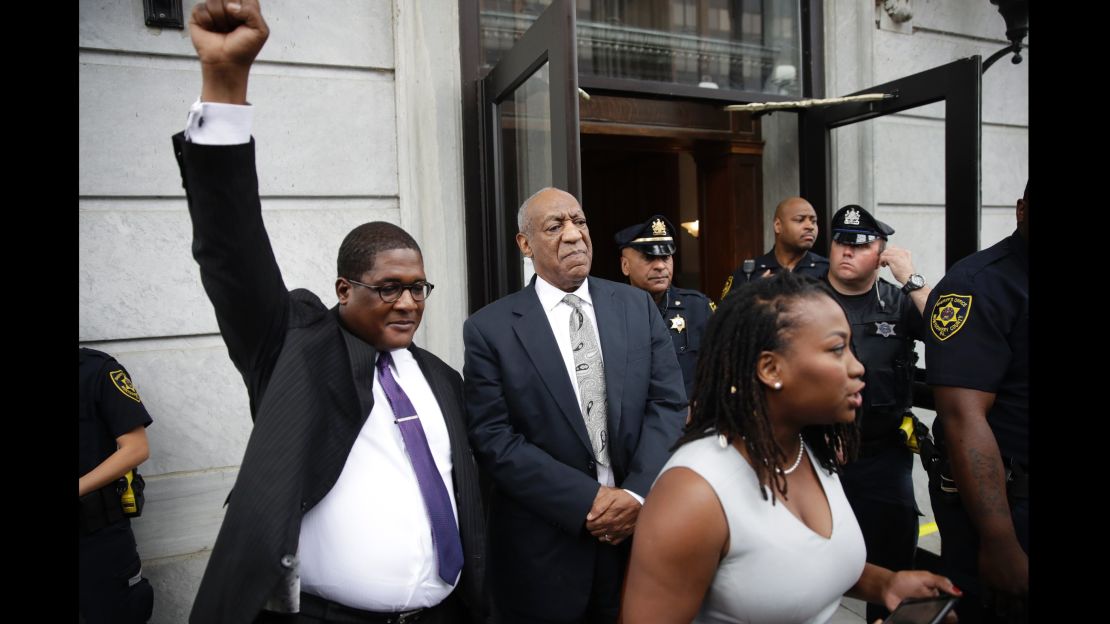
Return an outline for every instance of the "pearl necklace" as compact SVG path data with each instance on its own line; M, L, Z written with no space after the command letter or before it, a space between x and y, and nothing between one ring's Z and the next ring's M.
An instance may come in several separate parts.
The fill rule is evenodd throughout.
M781 474L788 475L795 471L801 463L804 451L804 441L801 434L799 434L799 450L797 458L791 467L787 469L778 468Z
M799 451L796 459L792 466L788 469L784 470L780 467L775 469L784 475L788 475L795 471L800 465L804 451L804 441L800 432L799 435ZM723 449L728 447L728 438L723 434L718 434L718 440L719 446ZM745 435L740 437L746 441Z

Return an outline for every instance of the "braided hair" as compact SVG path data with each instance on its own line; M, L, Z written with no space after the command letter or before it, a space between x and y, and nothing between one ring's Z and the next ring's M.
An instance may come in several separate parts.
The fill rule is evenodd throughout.
M675 447L709 435L722 434L730 443L738 437L743 438L764 499L770 485L772 505L777 494L787 495L786 475L774 468L789 461L784 450L773 438L764 386L757 377L757 364L761 351L778 351L786 345L785 335L798 326L799 319L794 309L799 300L826 296L834 299L827 283L783 270L773 277L744 283L719 306L707 325L696 369L695 385L691 398L691 419ZM859 443L859 428L856 422L847 424L813 425L803 428L802 436L823 468L831 472L840 472L841 456L846 461L854 459Z

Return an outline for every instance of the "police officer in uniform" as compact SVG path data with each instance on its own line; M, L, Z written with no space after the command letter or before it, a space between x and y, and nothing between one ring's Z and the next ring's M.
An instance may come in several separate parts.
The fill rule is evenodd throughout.
M818 233L817 214L812 205L802 197L791 197L780 202L776 208L773 225L775 240L772 250L750 262L740 265L727 280L723 288L720 299L724 299L735 285L762 277L768 277L784 269L819 279L824 279L829 267L828 259L811 251Z
M145 429L152 421L125 368L109 355L92 349L79 348L79 490L80 512L79 565L79 611L87 624L129 624L146 622L152 614L153 591L149 581L143 577L129 518L124 516L121 497L127 483L122 477L148 458L149 451Z
M906 414L912 419L912 385L915 362L914 341L924 338L922 313L929 291L922 276L914 271L909 251L886 244L894 229L857 205L847 205L838 210L832 220L828 280L852 327L852 349L865 367L863 402L858 419L861 429L861 446L857 460L847 465L840 478L864 535L868 562L897 571L913 568L918 532L918 514L912 482L912 453L900 428ZM889 613L882 605L868 604L867 622L884 617ZM893 284L879 277L880 268L887 266L899 284Z
M674 270L673 254L676 248L674 240L677 231L666 217L656 214L646 221L620 230L613 238L621 251L621 269L631 285L646 291L651 295L667 323L684 379L687 397L692 396L698 351L703 332L714 306L708 297L699 291L672 286Z
M937 412L935 435L946 461L930 477L930 498L941 536L943 570L966 594L957 607L960 623L991 621L999 614L1009 621L1026 621L1028 588L1029 442L1029 287L1028 228L1029 201L1027 184L1024 195L1016 204L1017 229L1009 237L956 263L939 283L928 301L928 330L926 340L927 381L933 389Z

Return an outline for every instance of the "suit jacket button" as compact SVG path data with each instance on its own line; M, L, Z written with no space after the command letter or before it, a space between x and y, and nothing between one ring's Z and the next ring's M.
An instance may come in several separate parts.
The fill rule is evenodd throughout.
M306 512L308 509L308 505L307 501L302 501L300 507L300 508L302 512Z
M283 568L289 569L293 568L295 564L295 556L287 554L281 557L280 562Z
M590 461L588 465L588 469L591 471L595 471L596 469L596 464L594 461Z

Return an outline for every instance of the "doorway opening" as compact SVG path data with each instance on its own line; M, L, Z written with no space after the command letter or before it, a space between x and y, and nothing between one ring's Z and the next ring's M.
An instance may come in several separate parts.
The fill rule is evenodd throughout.
M579 102L582 203L589 220L594 253L592 275L620 282L626 281L619 269L619 251L613 237L621 229L662 213L677 229L674 285L699 290L716 300L725 281L743 259L763 254L761 170L762 144L758 125L749 115L722 111L720 103L628 97L624 95L596 94Z

